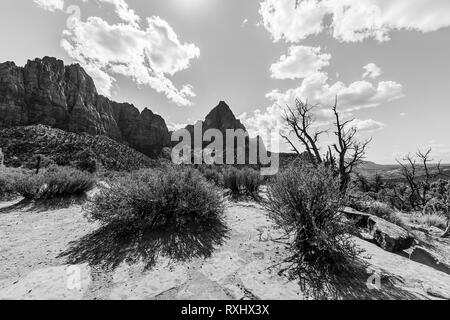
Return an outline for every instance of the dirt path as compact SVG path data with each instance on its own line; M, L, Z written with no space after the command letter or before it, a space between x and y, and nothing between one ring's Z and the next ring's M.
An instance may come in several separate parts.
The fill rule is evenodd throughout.
M289 281L277 273L278 269L268 270L287 255L285 244L273 240L282 236L274 228L265 211L257 203L228 203L225 219L230 230L227 240L207 258L200 256L188 260L175 262L169 258L159 257L147 272L143 262L129 261L134 254L149 259L149 252L139 246L140 242L129 242L122 246L111 246L112 241L109 234L102 239L90 238L90 234L95 233L99 226L85 220L80 206L73 206L66 209L48 210L24 207L8 210L12 203L0 204L0 299L233 299L300 299L305 298L296 282ZM402 257L388 253L371 244L360 241L360 245L366 249L366 257L374 269L394 276L402 298L431 298L429 287L442 296L450 293L450 276ZM101 256L83 253L78 263L71 266L62 254L76 243L79 250L106 247ZM94 258L114 261L115 265L109 264L107 269L104 265L93 263ZM203 243L197 243L205 240L191 239L190 245L207 246Z

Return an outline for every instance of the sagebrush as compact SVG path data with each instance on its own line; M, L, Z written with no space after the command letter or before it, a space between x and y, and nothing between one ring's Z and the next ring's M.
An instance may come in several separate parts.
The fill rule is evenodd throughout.
M123 229L134 228L162 229L169 231L182 231L184 227L194 224L206 228L212 225L219 224L223 225L224 201L217 187L209 182L194 168L170 167L165 169L145 170L134 172L100 187L100 191L86 207L90 218L106 225L114 225Z
M59 198L63 198L83 195L95 186L95 180L91 174L68 167L58 167L54 166L40 171L38 175L31 171L20 174L15 177L14 187L15 191L26 199L33 200L47 200Z
M331 170L323 166L315 167L306 163L297 163L292 165L278 175L274 181L268 186L268 195L265 205L277 226L284 230L291 240L290 245L291 256L285 262L289 263L287 270L291 275L298 276L303 280L305 276L310 280L311 275L318 275L316 279L321 285L325 285L324 278L328 275L346 270L351 261L357 258L359 251L351 238L353 231L353 226L345 219L340 211L344 207L346 200L345 194L341 194L340 181Z

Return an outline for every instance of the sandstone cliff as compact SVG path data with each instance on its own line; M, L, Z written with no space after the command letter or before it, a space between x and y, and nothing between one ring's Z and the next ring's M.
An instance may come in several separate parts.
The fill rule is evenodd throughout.
M76 133L87 133L93 135L104 135L124 143L149 156L155 156L159 154L162 148L170 144L170 136L166 124L163 118L146 109L142 113L131 104L114 102L105 97L98 94L94 82L81 66L77 64L65 66L63 62L54 58L47 57L28 62L24 67L18 67L12 62L0 63L0 128L40 124Z

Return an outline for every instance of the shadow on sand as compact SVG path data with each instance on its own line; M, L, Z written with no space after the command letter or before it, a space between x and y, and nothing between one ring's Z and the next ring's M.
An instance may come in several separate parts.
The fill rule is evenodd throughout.
M370 268L368 262L359 259L348 264L345 271L332 274L323 270L301 270L297 269L295 272L291 272L290 277L296 277L299 281L300 286L303 292L310 298L322 300L330 299L351 300L405 300L418 299L418 296L400 287L403 283L403 279L389 274L376 272ZM426 299L425 295L420 297Z
M221 246L228 237L229 229L221 222L215 220L215 224L203 225L194 225L183 228L183 231L153 230L132 229L124 230L112 225L105 226L75 242L71 243L69 249L59 256L64 257L72 264L89 263L90 266L100 267L104 270L114 270L123 262L134 263L141 262L145 263L145 270L153 267L159 257L167 257L173 262L179 262L188 261L194 258L206 258L211 256L217 246Z
M83 195L84 196L77 196L44 200L37 200L23 199L9 206L0 209L0 214L6 214L19 211L28 212L41 212L52 211L62 209L66 209L74 205L82 205L86 202L87 196Z

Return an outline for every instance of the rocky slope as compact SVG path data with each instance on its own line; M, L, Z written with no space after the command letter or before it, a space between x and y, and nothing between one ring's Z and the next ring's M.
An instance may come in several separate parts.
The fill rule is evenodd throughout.
M0 128L41 124L71 132L95 135L104 135L124 143L149 156L154 156L160 153L163 147L169 145L170 139L169 132L163 118L146 109L141 113L131 104L114 102L98 94L94 82L81 66L77 64L65 66L63 62L54 58L46 57L29 62L23 67L18 67L12 62L7 62L0 64Z
M126 171L135 170L146 167L154 167L156 161L133 149L112 139L105 136L94 136L84 133L79 134L65 131L41 125L34 126L17 127L0 130L0 146L2 146L5 157L5 163L7 166L16 167L20 166L31 167L36 163L36 156L39 155L48 162L52 162L61 165L71 165L79 162L87 158L95 160L98 165L108 170Z

